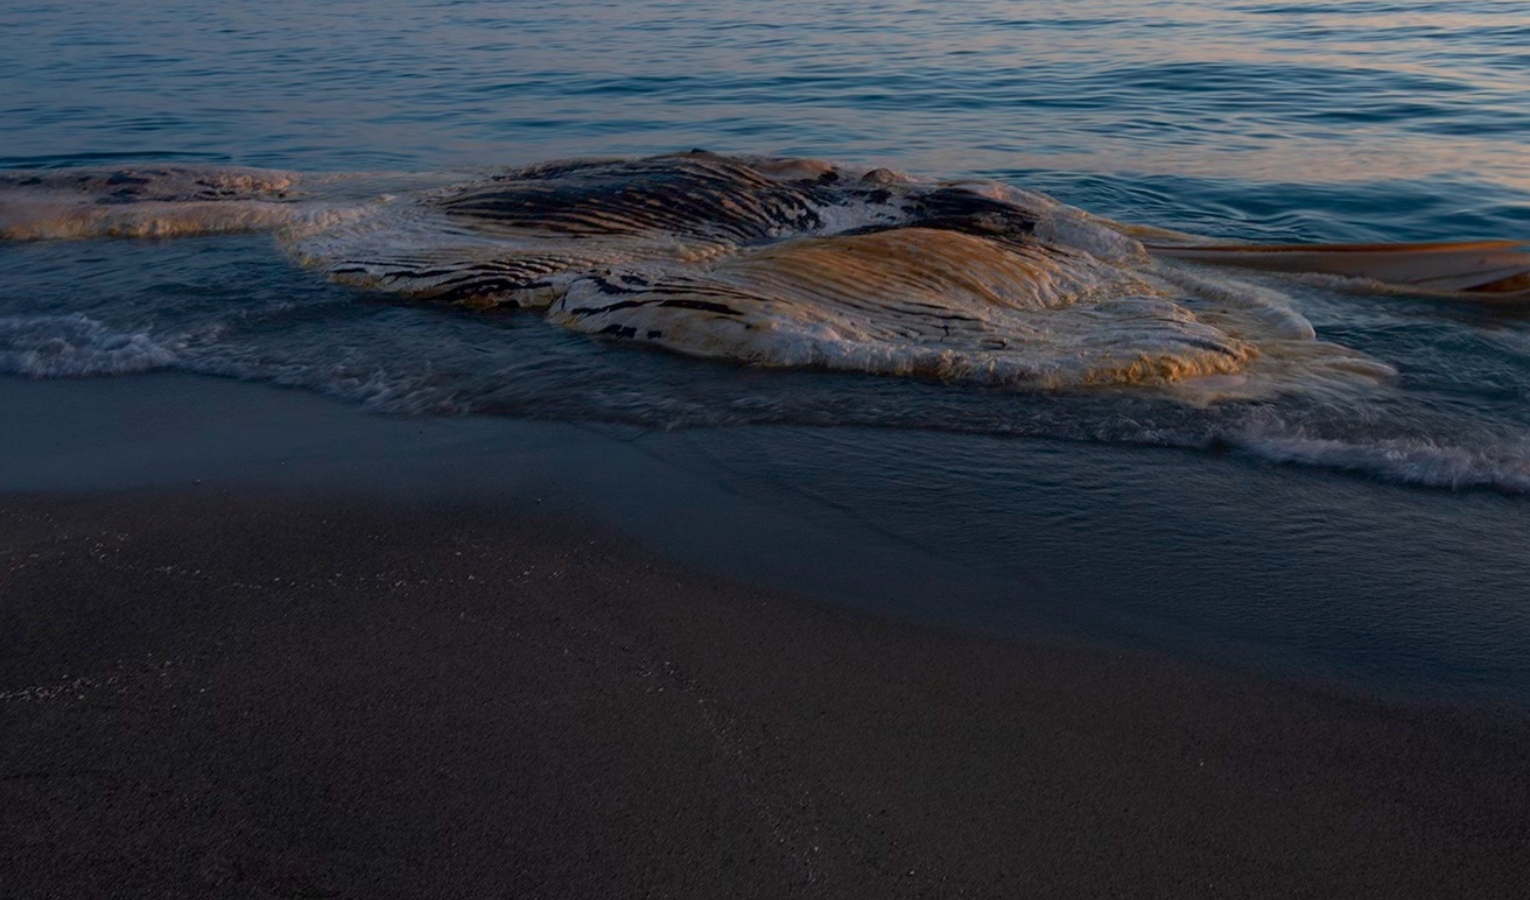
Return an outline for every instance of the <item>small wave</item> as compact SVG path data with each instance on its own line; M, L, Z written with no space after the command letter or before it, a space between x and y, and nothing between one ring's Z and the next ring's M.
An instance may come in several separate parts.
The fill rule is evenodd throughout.
M471 399L462 396L466 377L435 376L431 372L395 371L382 360L348 360L337 362L318 356L306 358L298 356L276 361L260 355L222 352L184 361L186 369L200 373L309 390L377 412L398 415L465 415L476 411Z
M114 331L81 313L60 316L0 317L0 372L36 377L57 377L132 374L170 366L177 360L176 351L147 333Z
M1277 463L1294 463L1363 474L1401 483L1453 489L1488 488L1511 494L1530 494L1530 447L1474 449L1424 438L1394 438L1362 442L1295 435L1260 434L1256 432L1238 436L1232 441L1236 447L1258 458Z

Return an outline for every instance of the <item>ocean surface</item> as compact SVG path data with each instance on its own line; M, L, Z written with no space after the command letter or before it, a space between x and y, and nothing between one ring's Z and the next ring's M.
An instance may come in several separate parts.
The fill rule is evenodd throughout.
M359 173L396 194L558 158L647 156L692 150L828 160L857 173L884 167L917 179L982 180L1047 195L1113 223L1164 228L1234 243L1530 240L1530 21L1521 2L998 2L490 2L19 2L0 11L0 175L91 167L249 167L323 178ZM265 232L158 239L0 241L0 378L69 379L188 373L300 389L383 414L410 417L516 417L688 435L687 459L795 503L851 510L942 558L1004 579L1007 564L1120 613L1194 625L1198 638L1404 674L1530 692L1530 554L1522 550L1530 477L1530 303L1453 299L1273 275L1215 282L1309 327L1314 342L1361 361L1362 376L1341 383L1300 370L1269 390L1180 390L1177 384L1082 384L842 371L700 359L560 327L531 312L438 307L379 289L335 284Z

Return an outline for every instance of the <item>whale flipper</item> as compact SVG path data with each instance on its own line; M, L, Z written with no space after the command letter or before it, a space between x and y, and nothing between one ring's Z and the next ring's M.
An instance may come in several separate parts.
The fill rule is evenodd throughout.
M1206 264L1289 273L1318 273L1368 279L1394 285L1415 287L1432 292L1530 299L1530 254L1523 241L1488 241L1380 244L1242 245L1190 245L1144 244L1150 254Z

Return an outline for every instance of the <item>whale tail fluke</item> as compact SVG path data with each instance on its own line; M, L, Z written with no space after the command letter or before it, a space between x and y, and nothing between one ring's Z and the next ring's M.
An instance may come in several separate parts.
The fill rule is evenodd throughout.
M1245 245L1190 245L1146 244L1148 252L1158 256L1213 265L1289 273L1317 273L1372 280L1444 295L1468 295L1479 299L1530 300L1530 250L1524 242L1496 240L1492 241L1379 244Z

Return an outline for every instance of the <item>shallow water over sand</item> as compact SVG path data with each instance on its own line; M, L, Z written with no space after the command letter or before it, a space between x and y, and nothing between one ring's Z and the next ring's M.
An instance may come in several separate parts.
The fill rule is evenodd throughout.
M0 491L169 488L201 492L263 484L342 495L358 491L410 503L487 503L591 517L695 568L886 616L986 634L1047 634L1110 647L1145 649L1285 676L1341 680L1394 696L1523 703L1530 699L1530 613L1519 591L1530 573L1521 548L1522 499L1486 492L1453 495L1378 486L1341 475L1122 445L851 428L721 428L663 433L626 427L479 417L424 419L369 415L310 395L185 375L153 375L95 386L79 381L2 382L0 399L17 424L0 435Z

